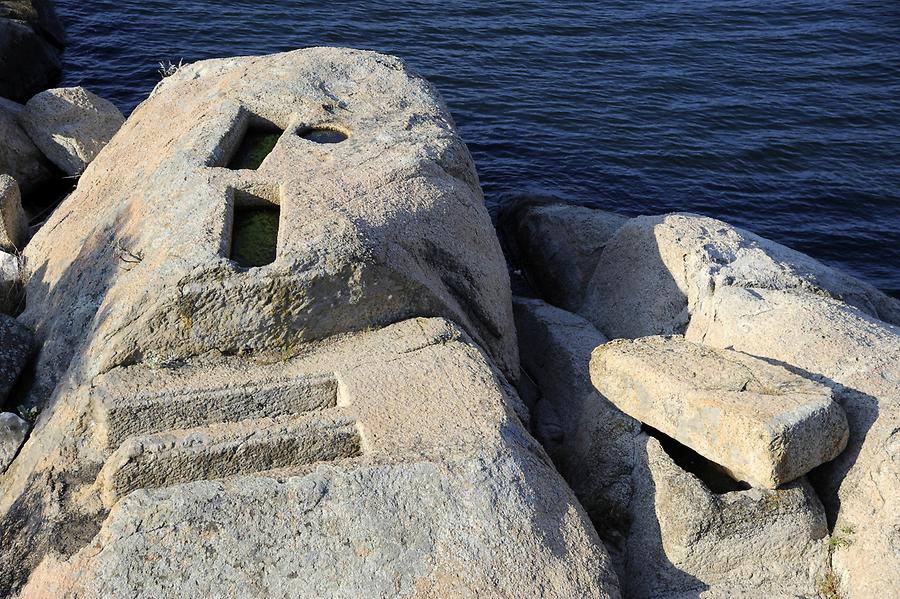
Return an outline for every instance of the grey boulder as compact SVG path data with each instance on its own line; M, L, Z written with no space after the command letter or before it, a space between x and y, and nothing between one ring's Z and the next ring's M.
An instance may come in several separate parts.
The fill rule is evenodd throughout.
M64 31L56 16L51 3L45 0L4 0L0 5L0 95L18 102L24 102L34 94L55 84L61 76L61 49L64 43Z
M80 175L124 123L124 116L112 103L80 87L50 89L37 94L26 103L24 111L19 115L19 121L38 148L58 167L68 175Z
M22 192L28 194L37 189L38 186L54 177L54 167L37 147L17 121L17 113L6 106L0 105L0 169L0 174L6 174L12 176L18 183Z
M15 179L8 175L0 174L0 250L13 253L21 251L24 247L29 233L28 220L22 207L19 187Z

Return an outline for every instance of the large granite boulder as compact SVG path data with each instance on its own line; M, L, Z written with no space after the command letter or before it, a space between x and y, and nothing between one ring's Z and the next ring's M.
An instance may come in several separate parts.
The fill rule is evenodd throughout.
M67 396L68 407L96 424L73 435L80 425L57 410L53 422L34 432L26 450L36 442L49 450L70 488L52 506L31 516L49 523L17 522L21 530L3 539L8 568L21 571L40 562L19 597L437 597L619 597L617 583L607 556L587 518L539 446L523 429L513 408L517 401L483 352L459 329L442 319L416 319L322 343L300 357L268 363L236 357L203 358L164 368L141 365L117 368L95 379L89 393Z
M263 57L214 60L189 65L163 80L86 170L77 188L25 248L29 268L28 305L21 318L34 326L44 343L32 402L43 403L70 362L88 376L143 359L170 360L214 350L232 353L295 352L301 344L340 332L376 327L414 315L442 315L455 321L485 347L508 377L515 379L518 363L506 266L483 201L471 156L457 134L444 103L431 85L410 73L400 60L370 52L319 48Z
M814 597L828 574L828 530L822 506L809 484L803 478L777 490L754 489L715 493L694 474L680 468L656 439L642 434L636 443L632 501L632 522L628 533L626 570L621 576L625 597L777 597L781 598Z
M837 539L833 562L842 590L850 597L890 597L900 585L900 511L896 510L900 486L900 330L853 307L825 296L758 287L744 288L726 287L717 290L698 305L686 334L688 339L717 347L727 347L765 358L829 385L846 413L850 431L848 447L837 459L815 470L810 477L826 507Z
M28 221L22 206L19 187L15 179L8 175L0 174L0 250L13 253L17 252L24 248L29 232Z
M39 91L53 86L61 77L61 52L65 42L65 33L56 15L50 0L2 0L0 4L0 95L22 103Z
M705 347L677 337L656 336L633 340L616 340L597 347L592 354L590 368L592 381L600 393L623 412L684 444L725 469L735 479L759 487L774 489L803 475L840 454L847 444L847 418L828 387L792 373L784 368L736 351Z
M699 301L714 290L724 286L746 287L753 286L823 295L839 299L889 323L900 323L900 303L869 285L791 249L715 219L682 213L632 218L622 223L608 213L594 209L594 216L586 215L587 207L574 210L556 209L554 227L541 225L549 219L534 209L517 211L518 230L527 232L527 253L526 268L539 289L553 289L563 304L591 321L602 332L611 338L633 338L651 335L683 333ZM591 280L577 285L565 282L570 270L577 281L587 271ZM597 229L596 235L570 234L591 224ZM587 255L595 258L593 267L584 259Z
M124 116L112 103L80 87L50 89L37 94L28 101L19 117L19 122L42 153L67 175L80 175L124 123Z
M796 251L715 219L687 214L671 214L657 217L637 217L624 224L607 244L592 277L579 312L612 338L679 333L684 331L699 301L717 288L757 286L830 296L844 301L888 322L900 322L900 302L885 295L870 285L857 280Z
M0 593L25 597L255 597L456 597L619 597L618 584L605 549L577 500L522 424L528 415L513 387L518 365L508 277L469 155L436 91L392 56L342 49L313 49L277 55L208 61L184 68L162 82L85 171L77 188L27 246L28 304L20 319L36 326L43 345L29 397L43 408L33 431L0 482Z
M43 183L55 177L53 166L35 145L18 123L16 113L4 107L0 106L0 169L0 174L7 174L14 178L18 183L22 192L26 195L35 190Z

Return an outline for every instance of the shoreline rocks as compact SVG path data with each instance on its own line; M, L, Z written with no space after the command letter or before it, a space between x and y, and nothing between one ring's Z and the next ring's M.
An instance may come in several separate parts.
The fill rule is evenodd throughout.
M0 481L0 593L42 596L341 596L620 597L618 582L607 552L581 506L525 427L530 415L513 387L519 369L508 274L483 201L472 161L436 91L395 58L370 52L320 48L269 56L206 61L181 69L159 85L85 171L76 190L25 247L27 303L19 320L35 327L41 347L28 397L42 410L31 435ZM272 261L246 265L233 246L238 236Z
M0 174L0 250L10 253L15 253L24 248L29 232L27 219L22 207L18 184L10 175Z
M810 258L715 219L682 214L630 218L585 207L531 204L511 211L509 232L528 281L548 300L512 296L506 265L485 207L471 157L437 91L394 57L351 49L316 48L268 56L218 59L185 66L162 82L127 120L84 90L49 90L22 107L0 102L0 124L21 122L59 166L82 175L77 188L17 256L0 253L0 292L11 289L0 323L0 533L0 595L27 597L237 596L608 597L812 597L837 590L851 598L888 595L900 583L897 422L900 302ZM6 208L17 193L14 178L2 177ZM67 111L42 112L55 100L77 108Z
M600 393L625 413L684 444L725 469L735 480L772 490L839 456L847 444L847 420L840 406L833 401L829 388L756 358L736 351L712 349L686 341L681 337L657 337L629 340L616 340L597 347L593 352L590 365L591 380Z
M113 104L80 87L50 89L41 92L29 99L18 118L19 122L35 144L51 162L68 175L80 175L124 123L124 116Z
M61 60L62 50L65 44L65 33L50 0L1 0L0 5L0 96L22 103L35 94L56 84L62 75Z
M706 346L742 352L827 386L845 412L849 429L847 447L840 455L809 472L809 479L825 508L833 535L832 569L822 575L822 585L850 597L885 596L900 585L900 524L896 510L890 509L900 494L896 436L899 400L900 332L897 327L900 303L870 286L794 251L714 219L685 214L629 218L604 244L597 255L596 243L588 240L583 249L577 237L549 240L525 236L517 241L531 244L530 253L542 255L541 261L525 260L523 266L531 277L541 279L541 273L566 268L552 256L579 254L597 256L589 283L566 288L567 302L611 338L639 338L651 335L684 333L687 340ZM584 222L584 215L572 215L573 222ZM560 252L559 244L575 246Z

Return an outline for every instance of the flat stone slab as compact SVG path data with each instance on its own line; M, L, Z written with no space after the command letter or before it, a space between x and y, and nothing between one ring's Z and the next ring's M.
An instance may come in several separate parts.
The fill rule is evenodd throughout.
M846 447L848 436L847 420L842 408L833 400L831 390L825 386L794 374L781 367L733 350L715 349L685 341L682 337L653 336L634 340L616 340L594 349L590 366L592 382L598 391L625 413L673 438L724 468L737 480L744 481L756 487L773 488L798 478L813 468L836 457Z

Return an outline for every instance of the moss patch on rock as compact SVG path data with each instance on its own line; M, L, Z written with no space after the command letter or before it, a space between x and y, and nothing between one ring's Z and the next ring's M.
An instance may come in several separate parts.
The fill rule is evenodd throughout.
M231 249L231 259L246 267L256 267L268 264L275 261L280 211L277 207L255 207L235 210Z
M274 148L281 135L281 131L249 130L228 165L229 168L235 170L242 169L246 169L257 170L265 158Z

